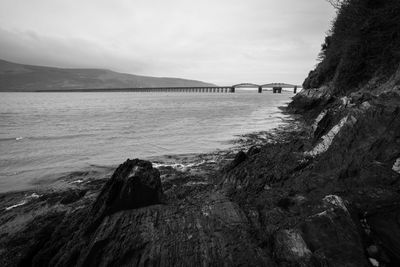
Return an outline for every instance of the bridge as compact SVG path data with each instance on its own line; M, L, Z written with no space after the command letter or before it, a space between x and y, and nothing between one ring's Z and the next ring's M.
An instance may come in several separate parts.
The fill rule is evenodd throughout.
M296 93L298 88L301 88L301 86L283 83L276 83L262 84L260 85L252 83L242 83L231 86L220 86L198 87L156 87L124 88L115 88L93 89L85 89L73 90L71 89L57 90L58 92L63 91L69 91L92 92L114 91L117 92L174 92L209 93L235 93L237 88L256 88L258 91L258 93L262 93L264 88L271 88L273 93L281 93L283 88L293 88L293 92Z
M232 86L232 92L234 93L236 88L251 88L253 87L258 89L258 93L262 93L264 87L265 88L272 88L273 93L281 93L283 88L293 88L293 92L296 93L298 88L301 88L301 86L284 83L272 83L257 85L259 84L249 83L240 83L242 84L237 84Z

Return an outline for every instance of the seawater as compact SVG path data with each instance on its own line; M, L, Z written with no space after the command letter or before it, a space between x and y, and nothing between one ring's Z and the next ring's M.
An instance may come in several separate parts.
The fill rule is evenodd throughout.
M238 92L234 94L226 93L140 93L118 92L84 93L0 93L0 192L23 190L37 186L45 181L49 183L64 174L90 169L94 166L114 166L121 163L128 158L145 158L158 156L194 153L205 153L229 147L235 136L247 133L271 129L281 123L283 116L278 108L288 102L294 94L287 92L276 94L266 92L259 94L254 90Z

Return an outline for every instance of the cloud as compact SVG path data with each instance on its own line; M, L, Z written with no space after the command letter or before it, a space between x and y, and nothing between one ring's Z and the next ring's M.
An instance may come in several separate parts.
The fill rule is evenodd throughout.
M23 0L1 0L0 5L0 57L8 60L32 64L66 67L91 67L106 68L129 73L157 76L169 76L198 79L221 84L229 84L243 81L262 82L282 81L286 82L301 83L307 73L313 66L325 33L334 14L329 5L322 0L279 0L204 0L198 1L176 0L122 0L112 1L102 0L70 1L39 0L35 1Z

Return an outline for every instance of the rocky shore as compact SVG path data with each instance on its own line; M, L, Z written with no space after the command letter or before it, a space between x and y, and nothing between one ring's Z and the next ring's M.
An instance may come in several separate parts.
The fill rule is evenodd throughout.
M65 191L39 194L28 192L28 204L12 207L19 195L15 193L14 199L8 195L2 196L0 216L0 261L2 266L202 266L214 265L235 266L395 266L400 265L400 96L397 87L374 94L360 92L344 97L329 96L329 89L303 90L286 109L295 119L281 129L257 139L253 137L244 138L246 145L257 143L246 151L223 155L186 168L157 165L139 159L127 160L111 174L100 179L89 179Z
M400 4L398 0L338 1L338 16L322 47L321 61L304 82L303 89L284 110L294 118L286 126L270 133L254 134L242 137L240 151L197 156L200 161L174 165L137 159L127 160L116 169L101 175L90 174L91 179L80 179L80 173L69 177L75 184L67 189L50 192L25 192L0 195L0 266L317 266L400 266L400 54L398 48L400 44Z

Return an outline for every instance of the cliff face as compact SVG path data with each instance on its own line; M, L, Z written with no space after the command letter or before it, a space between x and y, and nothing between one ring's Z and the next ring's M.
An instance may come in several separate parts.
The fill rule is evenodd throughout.
M399 48L400 44L400 1L367 1L349 0L344 2L330 34L326 39L320 56L322 60L304 81L304 90L295 96L288 109L294 113L300 113L307 124L311 126L308 139L309 143L301 151L307 166L296 177L288 176L290 185L285 182L294 192L308 192L307 196L334 194L343 199L353 223L357 228L357 234L366 256L373 266L398 266L400 262L400 185L400 64ZM302 236L307 239L307 233L303 231ZM355 267L360 258L353 262ZM317 216L329 216L328 213Z

